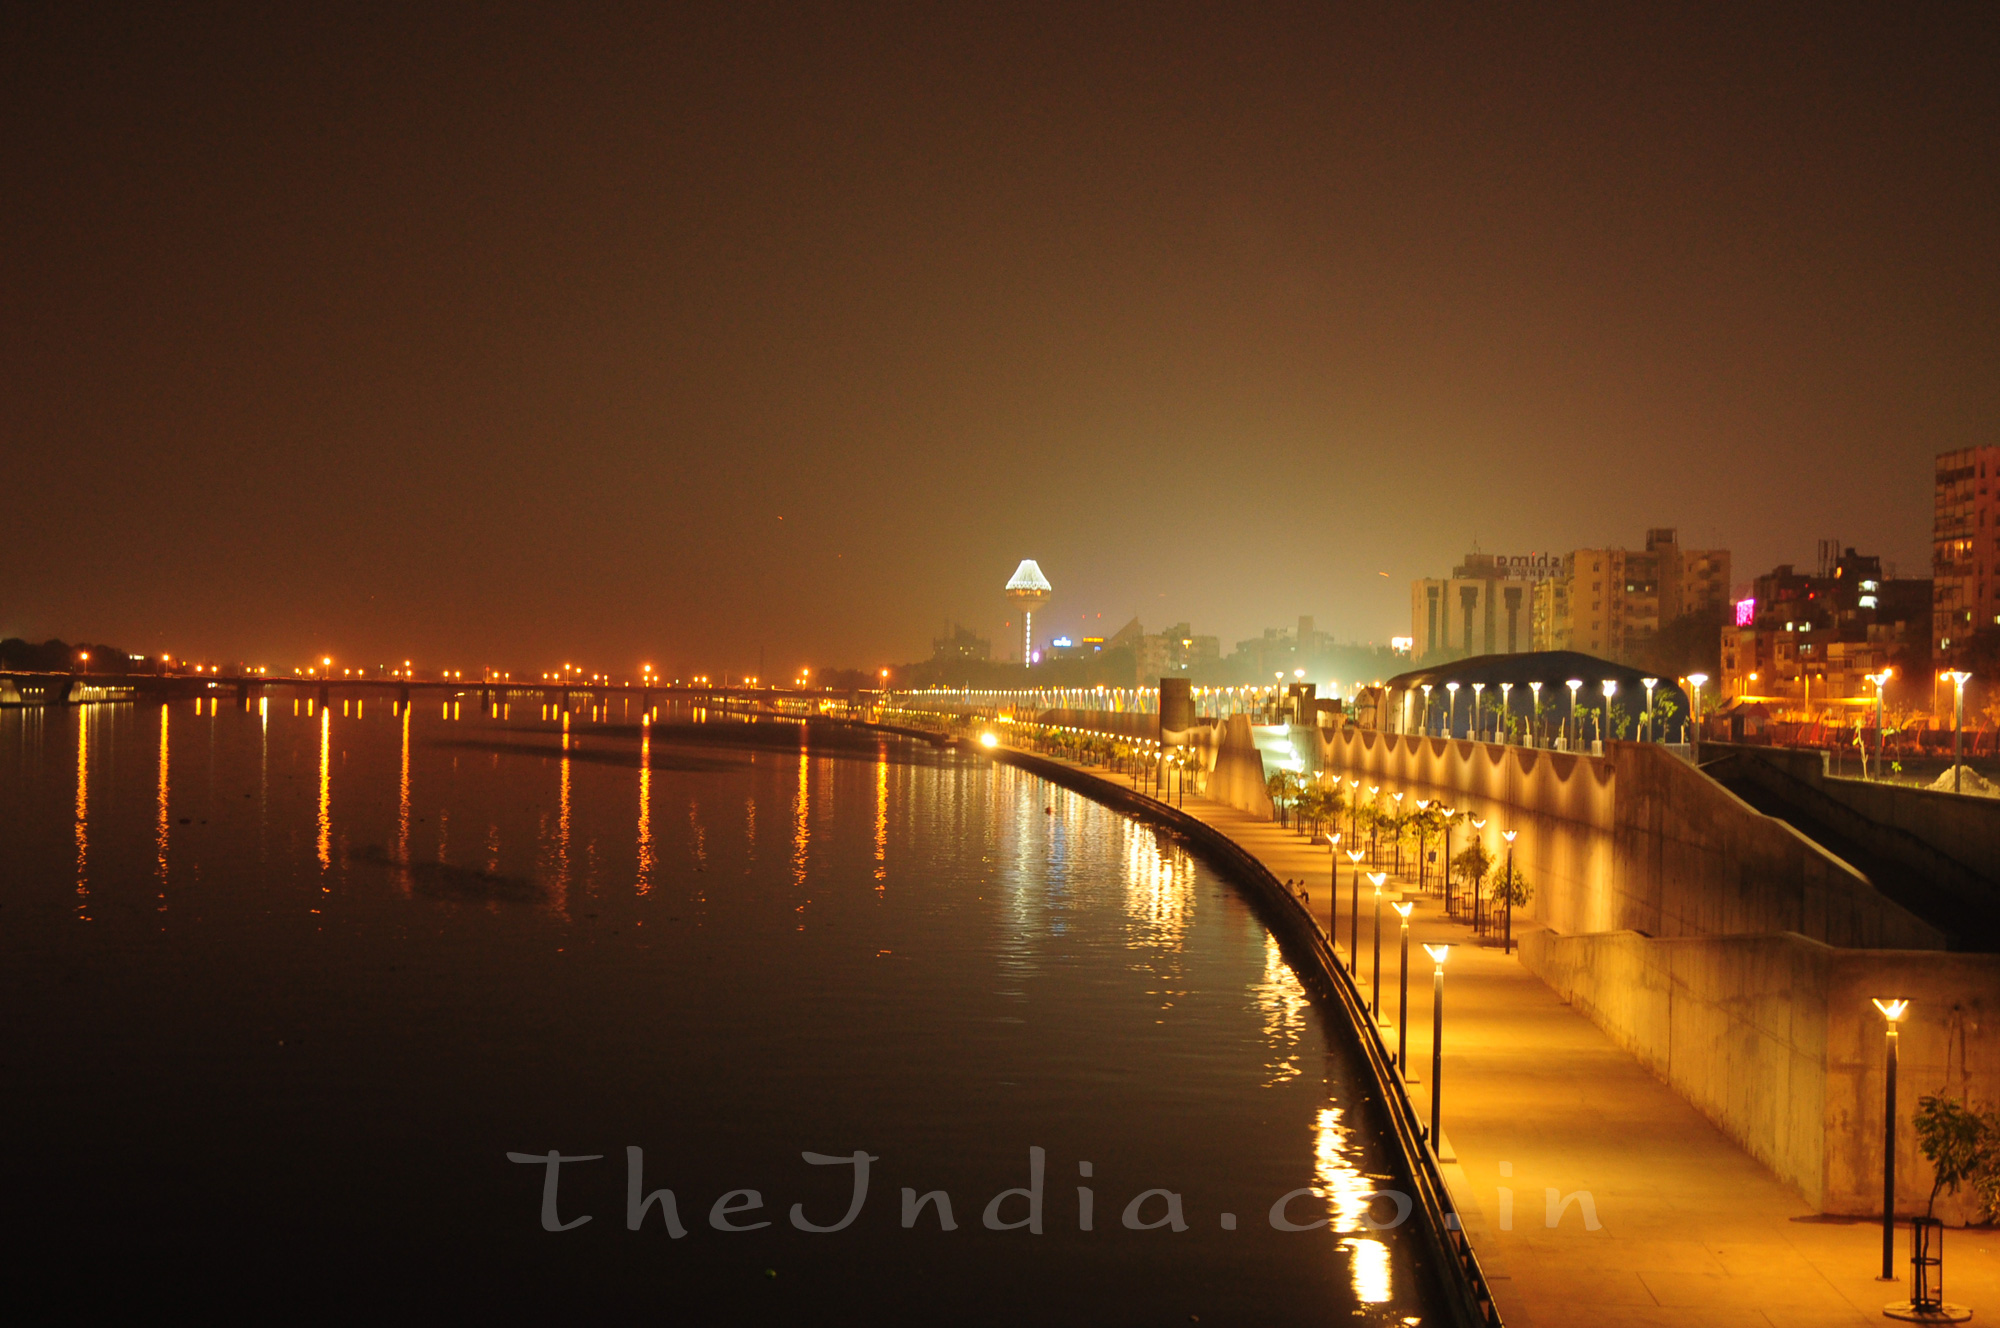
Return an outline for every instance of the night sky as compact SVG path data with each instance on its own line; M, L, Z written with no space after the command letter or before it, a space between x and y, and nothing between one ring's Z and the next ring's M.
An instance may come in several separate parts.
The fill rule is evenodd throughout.
M1193 623L1229 642L1307 613L1341 636L1380 641L1408 630L1408 585L1473 549L1518 553L1640 541L1648 524L1733 549L1739 583L1834 536L1926 574L1934 452L1994 440L2000 416L2000 38L1991 7L1802 7L1664 15L1653 8L1033 5L803 8L742 6L9 6L0 17L0 484L0 635L62 636L286 666L315 654L449 666L737 669L878 664L921 657L948 619L999 633L1006 576L1034 556L1056 586L1052 626Z

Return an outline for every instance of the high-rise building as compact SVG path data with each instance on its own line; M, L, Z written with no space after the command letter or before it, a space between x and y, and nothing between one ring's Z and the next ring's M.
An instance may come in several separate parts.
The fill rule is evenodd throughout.
M1637 663L1663 625L1685 614L1723 611L1729 596L1730 555L1727 550L1689 550L1680 548L1675 528L1648 529L1644 550L1606 548L1577 550L1572 556L1569 648L1602 658Z
M1725 698L1793 700L1821 706L1844 700L1865 701L1875 693L1867 678L1894 664L1930 628L1931 581L1885 577L1880 558L1837 547L1830 567L1823 563L1817 575L1799 572L1787 563L1754 580L1752 596L1736 603L1731 623L1722 631L1720 695Z
M1412 656L1421 661L1523 651L1571 649L1621 662L1638 663L1663 625L1687 613L1724 610L1729 594L1730 556L1726 550L1682 550L1673 527L1649 529L1644 550L1582 549L1567 555L1468 555L1449 577L1413 583Z
M943 637L933 639L933 659L962 661L969 660L986 661L991 659L991 643L989 639L978 636L974 631L954 623Z
M1940 453L1936 456L1934 509L1932 639L1941 663L1953 660L1975 632L2000 627L2000 446L1987 445Z
M1511 556L1471 553L1444 579L1422 579L1412 585L1412 657L1421 660L1499 653L1516 653L1536 648L1534 640L1535 588L1561 574L1563 561L1548 554Z

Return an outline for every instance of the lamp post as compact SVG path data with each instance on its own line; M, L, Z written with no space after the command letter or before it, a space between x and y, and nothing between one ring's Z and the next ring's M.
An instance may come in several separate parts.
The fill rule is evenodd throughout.
M1498 726L1498 740L1504 743L1507 739L1508 725L1511 718L1510 701L1511 682L1503 682L1499 684L1502 692L1502 708Z
M1910 1001L1902 998L1873 998L1873 1003L1885 1019L1885 1104L1883 1213L1882 1220L1882 1281L1896 1281L1893 1270L1895 1178L1896 1106L1898 1063L1898 1025L1907 1011Z
M1419 687L1423 693L1423 710L1420 722L1420 729L1425 736L1429 736L1430 695L1433 689L1433 685L1429 683L1422 683Z
M1583 684L1581 679L1568 679L1565 684L1571 694L1569 717L1567 722L1570 735L1570 744L1572 751L1580 736L1580 727L1576 722L1576 706L1578 694Z
M1444 822L1442 834L1444 870L1443 888L1446 912L1448 917L1453 915L1452 908L1451 852L1450 846L1451 822L1457 811L1453 808L1445 807L1441 812Z
M1943 675L1953 683L1954 695L1953 793L1961 793L1962 769L1962 727L1964 692L1965 685L1972 675L1964 670L1949 670Z
M1400 919L1399 975L1396 1064L1407 1080L1408 1072L1407 1047L1407 1018L1409 919L1414 908L1414 901L1398 901L1391 904Z
M1401 867L1400 855L1402 826L1401 808L1406 793L1399 791L1392 794L1396 807L1394 815L1396 833L1394 850L1395 856L1395 869L1400 875Z
M1448 712L1444 736L1451 738L1455 737L1456 712L1456 694L1460 687L1459 683L1455 681L1449 681L1445 684L1448 694Z
M1707 675L1700 673L1689 674L1687 680L1690 685L1690 711L1691 717L1690 744L1690 757L1695 765L1699 767L1700 713L1700 690L1707 680Z
M1484 935L1484 912L1477 882L1475 882L1473 903L1474 925ZM1468 816L1475 838L1474 842L1477 842L1477 837L1484 829L1487 823L1485 819L1475 818Z
M1330 893L1329 898L1329 927L1333 927L1334 911L1337 905L1337 856L1338 846L1341 836L1338 832L1321 835L1329 846Z
M1371 866L1378 865L1379 817L1377 813L1380 791L1380 785L1370 785L1371 816L1375 818L1371 822L1371 830L1369 852Z
M1480 709L1483 689L1487 684L1481 682L1475 682L1471 684L1473 694L1471 704L1470 725L1470 736L1475 741L1483 741L1483 722Z
M1360 863L1364 853L1355 849L1348 849L1347 855L1353 868L1353 882L1351 900L1351 913L1349 963L1350 974L1358 976L1358 947L1359 887L1361 876Z
M1653 730L1653 714L1654 692L1660 680L1654 676L1640 679L1646 691L1646 703L1645 716L1647 735L1650 739L1657 741L1657 737Z
M1604 701L1604 707L1598 723L1598 743L1600 754L1603 749L1603 743L1610 738L1609 725L1611 714L1612 698L1617 689L1617 681L1613 679L1604 679L1601 684Z
M1529 726L1530 736L1529 747L1538 746L1540 716L1542 712L1540 693L1544 684L1540 681L1531 681L1529 685L1532 693L1532 708L1531 721Z
M1424 949L1434 962L1433 1004L1434 1008L1431 1086L1430 1138L1434 1155L1441 1153L1441 1080L1444 979L1444 966L1451 947L1447 944L1434 945L1426 944Z
M1382 886L1386 879L1386 873L1370 873L1369 879L1374 888L1374 911L1372 943L1373 952L1372 973L1372 997L1369 1012L1379 1021L1380 1017L1381 939L1380 934L1382 902Z
M1882 767L1885 741L1884 688L1887 681L1893 674L1893 668L1886 668L1879 673L1867 675L1867 680L1874 685L1877 693L1875 712L1877 735L1877 746L1875 768L1875 777L1879 779Z
M1504 881L1506 886L1503 943L1503 954L1511 955L1511 921L1512 901L1515 890L1514 876L1512 866L1514 842L1517 836L1518 831L1508 830L1501 833L1507 845L1507 849Z
M1418 841L1417 851L1419 867L1419 882L1421 890L1427 882L1427 866L1425 856L1425 845L1427 841L1425 819L1428 808L1432 805L1431 800L1417 800L1414 804L1418 810L1418 816L1416 822L1418 829Z

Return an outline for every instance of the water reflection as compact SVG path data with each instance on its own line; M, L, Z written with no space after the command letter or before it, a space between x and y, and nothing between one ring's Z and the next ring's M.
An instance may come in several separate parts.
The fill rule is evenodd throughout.
M317 825L317 855L321 872L325 873L331 870L330 772L330 725L331 711L329 707L321 710ZM330 893L330 885L322 880L322 893Z
M561 753L559 759L559 797L556 846L557 868L553 901L556 912L566 914L570 882L570 860L572 772L570 714L565 710L562 715Z
M1267 932L1264 936L1265 964L1262 980L1249 988L1253 1004L1262 1016L1265 1041L1276 1059L1266 1064L1269 1074L1264 1084L1268 1089L1301 1075L1301 1041L1306 1031L1310 1002L1308 994L1295 973L1285 960L1276 938Z
M460 1108L454 1046L465 1028L500 1025L540 1063L543 1026L514 1008L548 1006L548 952L588 980L561 1015L565 1031L650 1002L673 1012L640 1027L679 1067L756 1046L770 1027L807 1031L760 1065L798 1055L800 1080L717 1073L687 1092L696 1109L714 1094L732 1126L806 1082L857 1115L893 1120L902 1103L879 1098L854 1070L812 1059L843 1040L893 1058L915 1028L926 1072L894 1087L913 1104L904 1139L941 1140L941 1119L978 1136L1003 1133L1036 1110L1070 1110L1133 1139L1129 1119L1159 1119L1160 1183L1180 1186L1176 1166L1215 1165L1210 1177L1279 1176L1261 1196L1309 1183L1295 1207L1328 1216L1328 1233L1248 1256L1263 1272L1305 1266L1295 1304L1376 1315L1419 1288L1400 1234L1369 1229L1378 1132L1369 1105L1351 1094L1305 990L1253 913L1172 839L1017 771L884 743L855 749L728 746L690 760L673 728L653 765L652 724L607 734L571 717L551 750L552 722L506 732L488 718L482 742L451 742L423 704L365 712L357 702L342 723L342 854L331 853L331 705L300 721L260 704L254 753L239 706L198 733L145 710L78 709L75 751L33 749L29 717L0 717L21 755L0 748L0 795L32 777L40 828L36 877L0 888L41 893L40 925L68 929L71 867L78 915L97 922L71 948L95 950L127 934L138 915L150 950L132 952L133 988L166 989L145 966L229 918L229 941L251 955L298 917L266 918L266 901L317 876L327 933L355 943L356 976L325 967L303 979L390 994L348 1004L340 1019L378 1018L393 1057L345 1066L372 1089L369 1074L415 1075L445 1107ZM94 886L130 884L153 875L160 913L95 908ZM437 974L395 978L412 934L453 940ZM398 1017L404 982L420 998L457 1011L456 1024ZM267 867L246 851L251 796L270 827ZM759 801L780 817L772 849L754 869ZM746 975L755 994L723 1001L694 996ZM588 873L600 850L610 872L635 871L631 893ZM846 959L857 939L884 957L861 973ZM547 756L558 755L558 807L548 807ZM783 942L782 898L805 934ZM573 872L592 899L568 916ZM898 858L899 895L886 897L887 858ZM695 873L727 876L711 903ZM413 861L416 824L438 853ZM1163 1001L1185 1012L1156 1030ZM704 802L722 818L711 845ZM665 1073L657 1098L680 1091Z
M169 827L169 775L170 771L169 738L170 706L162 704L160 708L155 827L155 869L158 888L158 910L164 912L167 906Z
M804 889L807 878L808 849L810 838L809 815L809 750L802 744L799 750L796 793L794 799L794 825L792 863L792 873L795 886ZM803 912L805 904L799 905L799 911Z
M1128 946L1176 952L1184 945L1193 914L1193 865L1186 853L1135 821L1121 821L1125 862L1126 915L1128 920Z
M401 717L397 837L397 881L399 889L407 896L414 885L410 873L410 764L411 706L404 705L399 707Z
M875 768L876 806L874 852L875 862L874 874L879 895L885 888L886 878L888 787L889 763L887 745L878 746L878 756Z
M1370 1209L1376 1190L1374 1182L1359 1170L1353 1159L1359 1155L1349 1129L1342 1123L1343 1109L1329 1105L1318 1111L1314 1140L1315 1172L1312 1192L1327 1203L1330 1230L1344 1237L1337 1246L1348 1254L1353 1288L1357 1299L1366 1304L1382 1304L1392 1298L1390 1263L1386 1246L1380 1239L1366 1233L1372 1230Z
M79 920L91 921L88 876L89 838L88 833L89 745L94 707L84 706L77 709L77 748L74 819L75 861L77 908Z
M637 865L635 893L642 896L650 893L653 864L653 848L650 818L650 725L642 720L639 762L639 804L637 834Z

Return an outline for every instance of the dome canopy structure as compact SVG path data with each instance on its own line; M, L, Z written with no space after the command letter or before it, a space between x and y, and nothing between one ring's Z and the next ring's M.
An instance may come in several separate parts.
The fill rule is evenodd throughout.
M1033 559L1023 559L1006 586L1005 594L1023 613L1024 646L1022 664L1031 666L1034 662L1032 622L1033 612L1047 603L1052 593L1052 586Z
M1534 714L1532 695L1548 707L1542 714L1560 717L1571 715L1573 706L1601 707L1609 694L1615 696L1618 709L1629 716L1645 706L1652 681L1651 695L1675 697L1678 712L1686 715L1687 697L1677 678L1650 678L1641 670L1570 650L1474 656L1400 674L1384 683L1384 703L1397 725L1414 724L1414 731L1426 731L1434 715L1452 736L1470 736L1479 689L1487 689L1486 706L1502 705L1510 715Z
M1023 591L1046 596L1052 592L1052 586L1043 574L1035 560L1023 559L1005 587L1012 597Z

